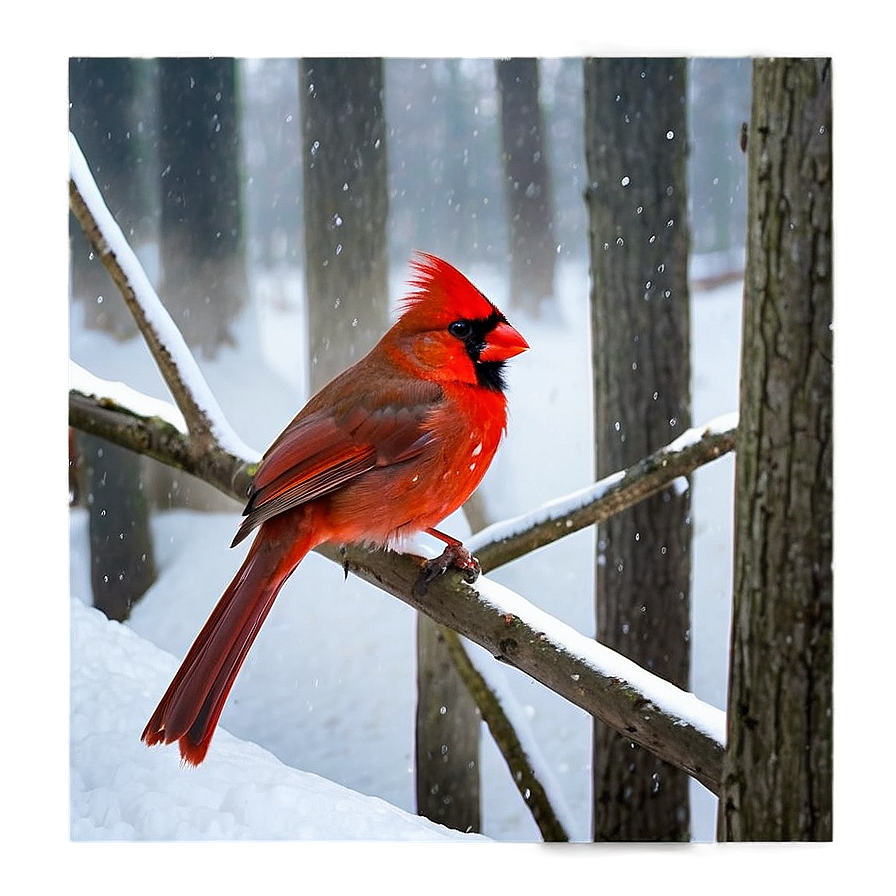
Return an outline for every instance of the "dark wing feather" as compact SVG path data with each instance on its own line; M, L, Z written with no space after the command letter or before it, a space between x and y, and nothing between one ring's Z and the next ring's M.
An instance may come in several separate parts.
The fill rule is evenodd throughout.
M425 424L434 403L442 392L435 387L419 397L420 401L410 405L390 404L372 410L360 403L341 414L330 411L303 412L296 417L272 445L261 462L251 485L242 523L232 543L236 545L254 528L273 516L329 493L373 468L407 461L420 454L434 437Z

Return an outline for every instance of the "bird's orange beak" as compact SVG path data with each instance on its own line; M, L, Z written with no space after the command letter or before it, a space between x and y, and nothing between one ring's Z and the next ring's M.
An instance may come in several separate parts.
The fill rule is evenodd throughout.
M500 323L488 333L486 343L479 355L480 361L504 361L517 355L528 349L529 345L519 332L505 321Z

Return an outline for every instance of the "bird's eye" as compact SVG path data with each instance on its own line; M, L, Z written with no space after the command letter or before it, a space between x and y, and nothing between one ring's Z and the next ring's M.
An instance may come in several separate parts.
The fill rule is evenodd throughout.
M470 335L472 331L472 326L469 321L463 320L457 320L449 325L448 330L450 334L460 339L464 339Z

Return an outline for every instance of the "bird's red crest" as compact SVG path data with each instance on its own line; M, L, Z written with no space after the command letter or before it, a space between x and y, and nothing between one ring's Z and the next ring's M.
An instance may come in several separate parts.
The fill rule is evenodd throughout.
M497 309L469 279L449 263L436 256L418 251L410 262L413 274L409 282L412 291L405 297L401 310L403 314L418 308L436 316L454 319L460 317L474 319L487 317Z

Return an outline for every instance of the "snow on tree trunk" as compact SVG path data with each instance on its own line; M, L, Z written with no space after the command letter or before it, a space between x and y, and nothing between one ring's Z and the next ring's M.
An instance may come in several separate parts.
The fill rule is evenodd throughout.
M749 127L748 250L745 286L739 432L736 457L735 572L728 710L728 740L718 818L720 840L830 840L832 836L832 241L831 68L830 59L754 61L752 120Z
M586 147L590 185L587 193L590 214L596 477L627 466L684 432L690 425L690 359L687 266L689 246L686 180L686 60L592 59L585 65ZM689 683L690 569L690 489L685 479L598 526L596 580L598 640L684 689ZM599 840L689 840L688 777L600 722L595 720L593 767L594 839Z

